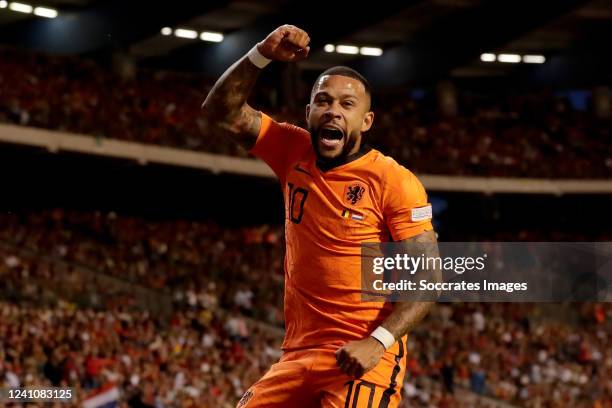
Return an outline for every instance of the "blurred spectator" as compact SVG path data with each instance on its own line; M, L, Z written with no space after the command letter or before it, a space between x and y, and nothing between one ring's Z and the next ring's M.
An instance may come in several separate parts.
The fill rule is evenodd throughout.
M154 221L108 213L52 210L0 214L0 291L14 302L0 302L0 386L73 386L84 395L110 383L120 388L125 404L170 407L191 404L204 407L233 407L244 391L279 357L280 333L247 318L251 315L277 325L282 325L282 235L279 228L270 226L223 228L210 221ZM588 303L571 305L572 319L563 318L563 306L553 305L500 303L496 304L440 304L410 335L405 390L407 407L477 407L464 392L470 388L474 393L526 407L612 407L612 305ZM144 284L174 299L174 310L167 322L127 301ZM78 308L53 292L63 286L77 287L85 300L97 293L96 308ZM122 278L134 293L115 291L105 283L108 275ZM86 279L78 272L84 267L93 269L96 279ZM525 237L542 237L542 231L526 231Z
M459 98L460 113L455 116L438 115L435 105L426 100L417 102L402 92L374 94L375 126L366 136L366 142L391 155L415 172L439 174L560 178L609 178L612 174L611 121L597 118L593 113L573 110L567 100L545 91L517 95L475 96L467 92ZM200 116L200 105L215 79L190 74L142 70L132 79L126 79L94 62L76 57L54 56L0 47L0 122L54 129L93 136L197 150L242 157L248 156L245 151L229 140L216 138L209 134ZM276 89L261 83L254 95L257 105L280 121L287 121L304 126L303 110L291 111L285 107L279 108Z

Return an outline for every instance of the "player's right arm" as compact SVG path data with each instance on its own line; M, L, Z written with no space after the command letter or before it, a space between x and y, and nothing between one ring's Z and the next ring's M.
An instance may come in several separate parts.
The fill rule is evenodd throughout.
M247 100L261 71L251 60L247 54L231 66L217 81L207 96L202 106L203 116L208 129L216 135L230 137L249 151L254 145L259 134L262 123L262 114L247 104ZM283 25L272 32L261 42L256 45L257 51L265 58L276 61L295 62L305 58L308 54L310 40L306 32L294 26L288 25Z

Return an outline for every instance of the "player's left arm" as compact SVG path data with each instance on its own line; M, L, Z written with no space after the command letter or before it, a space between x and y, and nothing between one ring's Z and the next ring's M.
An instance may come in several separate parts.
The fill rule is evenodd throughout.
M385 346L375 338L370 336L362 340L348 342L336 352L337 362L341 370L348 375L358 378L377 365L385 352ZM384 321L381 326L389 332L396 341L412 330L430 311L436 302L430 301L420 302L396 302L392 312ZM410 256L418 257L423 254L427 257L439 257L436 235L432 229L414 237L399 241L402 245L403 252ZM433 274L433 281L442 281L442 275L441 270L437 269L426 271Z
M398 340L413 329L427 314L436 303L432 301L422 301L420 302L396 302L392 313L385 320L382 325L386 329ZM400 241L402 248L402 253L408 254L409 257L419 257L423 255L427 258L439 258L439 253L436 235L434 230L430 230L408 239ZM442 271L438 268L439 264L435 263L434 268L430 270L426 270L418 273L422 273L433 274L427 279L434 283L442 281Z

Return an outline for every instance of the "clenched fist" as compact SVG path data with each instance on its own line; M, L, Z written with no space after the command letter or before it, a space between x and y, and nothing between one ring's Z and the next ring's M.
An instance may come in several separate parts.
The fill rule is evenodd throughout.
M341 371L350 376L360 378L364 374L375 367L380 361L385 351L381 343L372 337L369 337L363 340L353 341L347 343L336 351L336 355L337 363Z
M258 51L266 58L277 61L290 62L294 62L302 60L306 58L310 49L309 45L310 39L307 33L303 30L295 26L289 25L284 25L279 27L271 33L261 42L257 46Z

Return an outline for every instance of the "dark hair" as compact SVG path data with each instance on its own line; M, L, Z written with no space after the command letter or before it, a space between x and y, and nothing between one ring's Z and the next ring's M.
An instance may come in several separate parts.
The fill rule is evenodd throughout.
M348 77L355 79L361 82L364 86L367 95L371 96L371 90L370 85L366 78L358 72L350 67L344 66L335 66L326 70L318 76L315 82L315 86L319 82L320 78L327 75L336 75Z

